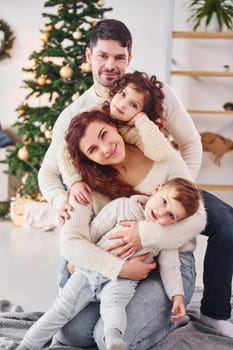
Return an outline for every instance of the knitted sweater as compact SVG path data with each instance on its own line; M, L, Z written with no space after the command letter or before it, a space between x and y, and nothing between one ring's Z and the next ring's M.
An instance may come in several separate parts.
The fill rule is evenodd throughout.
M100 235L103 235L96 244L101 248L106 249L118 239L112 240L108 239L112 234L122 230L124 228L120 225L120 221L127 220L131 220L140 221L145 220L145 216L143 206L148 200L148 196L138 195L134 195L129 198L122 197L112 201L102 208L102 209L93 220L90 227L90 234L93 240L96 241ZM159 255L158 260L160 268L160 272L164 287L170 300L174 295L184 295L182 279L180 269L180 264L179 253L177 249L160 251L155 245L151 249L145 248L138 251L133 255L135 256L150 252L155 256ZM195 238L189 246L188 249L193 250L195 246ZM182 251L186 251L186 246L182 247ZM111 253L117 252L117 249Z
M60 173L57 162L57 152L61 143L64 138L64 133L68 126L71 119L82 110L86 110L95 107L101 107L104 101L104 100L96 95L93 86L80 97L70 105L61 113L54 126L53 131L53 135L51 143L47 151L38 175L40 189L43 195L49 203L59 209L65 198L65 190L61 180ZM163 102L165 118L164 122L168 132L179 146L182 155L194 180L200 168L202 151L200 136L197 131L192 120L179 99L171 87L165 83L164 84L163 91L165 96L164 103Z
M89 269L103 274L113 280L117 278L122 268L124 261L94 244L101 236L93 238L90 232L90 225L91 221L105 204L110 200L99 193L94 193L92 197L92 203L88 205L77 204L72 197L70 201L74 208L70 220L66 221L61 230L60 249L63 256L69 261L81 268ZM202 201L197 212L184 220L167 226L162 226L156 223L151 222L139 221L140 238L144 248L155 249L159 251L166 249L176 249L185 246L185 250L193 249L192 239L205 228L206 222L206 215ZM162 162L154 162L153 166L145 178L136 188L141 192L150 195L155 184L164 182L171 178L178 177L182 177L190 179L190 175L184 162L176 150L172 149L168 157Z

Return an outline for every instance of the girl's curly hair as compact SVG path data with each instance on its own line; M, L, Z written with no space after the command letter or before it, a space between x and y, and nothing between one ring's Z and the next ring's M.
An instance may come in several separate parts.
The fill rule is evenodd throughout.
M164 119L164 111L163 106L164 94L162 90L163 84L157 79L155 75L153 75L150 77L144 72L135 71L131 73L127 73L113 83L112 87L110 89L110 96L111 98L117 93L123 90L127 85L131 83L137 91L141 92L145 94L145 102L143 110L153 122Z

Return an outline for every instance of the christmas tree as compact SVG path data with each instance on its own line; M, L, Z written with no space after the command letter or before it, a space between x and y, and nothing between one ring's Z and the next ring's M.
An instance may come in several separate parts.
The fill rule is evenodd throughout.
M104 8L104 0L86 0L82 1L72 0L49 0L45 2L45 7L53 7L53 14L43 13L42 16L46 18L45 29L40 31L42 44L40 48L29 56L30 67L22 68L31 78L23 81L28 93L22 103L16 109L19 116L14 124L21 141L17 142L15 146L8 150L4 162L8 164L8 173L23 181L17 191L18 195L36 199L40 199L37 177L43 158L51 141L53 126L61 111L92 85L92 76L90 66L85 60L85 50L89 43L91 31L96 22L104 17L104 13L112 8ZM41 104L42 98L45 103ZM33 99L33 103L29 104Z

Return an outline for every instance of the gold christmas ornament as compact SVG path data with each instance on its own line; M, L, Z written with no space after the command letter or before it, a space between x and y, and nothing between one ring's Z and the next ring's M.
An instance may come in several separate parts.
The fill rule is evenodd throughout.
M32 138L29 138L23 137L23 141L24 145L27 145L32 143L33 142Z
M49 33L47 32L42 32L41 37L41 39L45 44L49 42L48 41Z
M43 74L37 79L37 81L38 85L42 86L46 85L47 75Z
M28 150L26 146L21 147L18 151L17 154L17 155L20 160L25 161L29 159L29 154Z
M61 68L59 72L60 75L62 79L68 80L69 79L72 77L74 72L73 72L72 68L67 65L62 67Z
M52 129L50 128L46 130L45 130L44 134L46 139L49 139L47 140L52 139Z
M99 0L97 4L98 4L99 7L103 7L105 5L105 1L103 0Z
M25 114L25 110L23 109L17 109L18 116L23 116Z
M77 40L81 39L82 35L82 33L78 28L75 32L74 31L72 35L75 40Z
M46 79L46 85L48 85L52 83L52 80L50 79Z
M53 24L48 24L46 27L46 28L48 32L53 30L54 26L53 28Z
M90 73L91 71L91 65L87 62L83 62L80 67L83 74L84 73Z
M22 103L17 107L17 109L16 110L18 114L19 117L25 115L26 111L25 113L25 108L26 104Z

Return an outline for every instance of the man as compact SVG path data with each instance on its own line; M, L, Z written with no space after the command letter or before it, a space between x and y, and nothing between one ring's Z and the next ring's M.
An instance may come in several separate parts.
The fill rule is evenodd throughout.
M44 196L48 202L60 210L60 217L62 221L69 218L67 210L71 208L67 203L65 190L61 180L57 164L56 153L65 131L72 117L82 110L101 105L108 97L108 89L114 80L126 72L131 60L132 39L129 30L121 21L107 19L97 23L90 40L90 46L86 51L86 59L91 64L94 84L91 88L62 112L54 126L52 142L46 154L39 173L39 185ZM204 266L204 291L201 308L201 317L204 322L217 329L225 336L233 337L233 326L229 320L231 312L230 300L231 294L231 286L233 267L233 209L229 206L207 192L203 193L208 215L208 224L204 234L209 237ZM164 84L163 90L165 95L164 110L167 118L166 128L179 146L182 155L194 179L200 169L202 151L200 137L192 121L178 97L168 85ZM154 313L164 314L169 311L159 309L158 305L153 305L153 299L150 277L142 283L147 283L147 291L148 308L142 312L139 302L140 297L131 303L132 307L128 311L128 315L131 320L130 329L126 334L127 342L138 349L148 348L165 336L170 329L170 325L161 318L161 331L155 333L153 327L153 317ZM94 326L98 318L98 306L94 303L86 308L81 315L63 330L63 341L78 346L89 346L94 345L91 337ZM185 291L189 294L190 286L185 285L185 275L183 277ZM147 325L141 334L140 324ZM100 328L96 327L96 338L100 333ZM135 319L140 312L140 322Z

